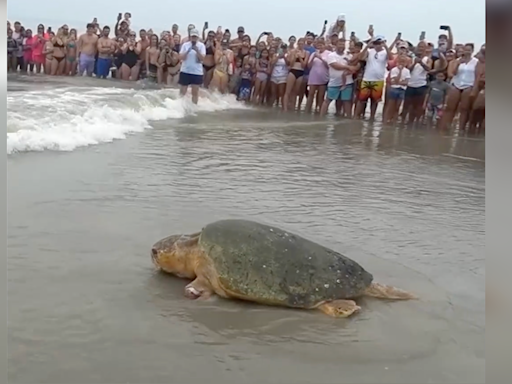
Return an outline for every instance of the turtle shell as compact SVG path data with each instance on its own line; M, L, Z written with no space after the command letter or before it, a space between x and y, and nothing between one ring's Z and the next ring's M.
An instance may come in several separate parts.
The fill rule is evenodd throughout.
M200 245L214 264L222 287L242 298L253 301L299 308L311 308L323 301L352 298L359 296L365 288L369 286L373 279L372 275L356 262L334 251L316 243L278 228L246 220L222 220L210 224L203 228L199 241Z

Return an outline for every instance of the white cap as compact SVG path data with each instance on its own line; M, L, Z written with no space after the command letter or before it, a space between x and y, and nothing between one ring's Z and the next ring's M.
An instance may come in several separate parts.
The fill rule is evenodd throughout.
M345 21L346 19L346 18L345 14L341 14L337 17L337 21Z
M199 33L197 29L191 29L189 34L190 34L191 37L199 37Z

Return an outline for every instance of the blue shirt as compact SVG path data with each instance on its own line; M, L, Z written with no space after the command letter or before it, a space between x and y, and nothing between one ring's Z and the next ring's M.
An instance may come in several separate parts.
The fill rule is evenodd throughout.
M304 45L304 50L308 52L311 55L315 53L316 51L315 47L311 46ZM306 75L309 75L310 70L307 65L304 71L305 76Z
M197 75L203 75L203 64L199 61L197 57L197 53L193 50L191 50L192 44L190 41L188 41L181 45L180 54L188 53L185 60L182 63L180 72L188 74ZM206 55L206 48L203 43L198 41L196 44L196 46L200 54L204 56Z

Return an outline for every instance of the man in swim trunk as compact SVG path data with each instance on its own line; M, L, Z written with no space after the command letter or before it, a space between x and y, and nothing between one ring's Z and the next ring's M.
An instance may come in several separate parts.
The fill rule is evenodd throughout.
M326 60L329 67L329 81L327 85L327 93L320 112L321 116L325 115L331 102L334 101L338 102L338 100L342 103L343 111L347 118L352 118L352 110L353 88L354 81L352 76L348 76L343 84L342 76L346 76L347 72L355 73L359 67L348 65L353 55L345 53L345 42L343 39L339 39L336 44L336 50L328 55Z
M78 70L78 75L82 77L85 71L90 78L94 72L95 58L97 51L98 36L95 33L96 26L92 23L87 23L87 32L79 37L77 44L77 52L79 61Z
M113 54L116 47L114 42L109 36L110 32L110 28L107 26L103 27L101 38L98 39L97 48L98 46L98 54L96 74L97 78L107 78L110 72L111 67L113 62Z
M366 65L360 87L359 96L359 101L356 113L356 117L360 117L363 113L363 109L366 105L367 100L371 100L371 111L370 120L374 120L378 104L382 99L384 87L388 57L390 57L389 51L383 36L375 36L365 48L362 53L361 58L366 60Z

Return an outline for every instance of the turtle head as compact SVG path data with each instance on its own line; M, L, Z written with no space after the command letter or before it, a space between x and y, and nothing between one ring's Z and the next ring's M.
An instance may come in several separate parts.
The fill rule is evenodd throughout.
M155 243L151 250L151 257L154 265L158 268L164 271L180 277L195 279L194 264L193 256L197 253L194 252L197 248L199 238L199 234L194 234L192 235L172 235L162 239Z

